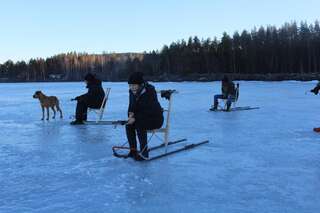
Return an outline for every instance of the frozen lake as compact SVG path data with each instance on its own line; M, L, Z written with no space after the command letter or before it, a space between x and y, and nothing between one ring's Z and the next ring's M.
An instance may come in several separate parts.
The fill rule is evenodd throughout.
M238 106L261 107L257 110L227 112L208 112L213 100L213 94L220 92L220 82L202 83L155 83L156 89L176 89L180 92L174 97L172 120L171 139L188 138L188 142L197 142L208 139L210 143L191 150L151 162L136 162L130 159L119 159L112 156L111 146L119 145L125 141L124 128L120 126L116 128L109 126L69 126L70 118L73 115L76 103L68 100L86 91L83 83L48 83L0 84L0 136L0 213L54 213L139 212L184 212L208 212L235 213L244 212L293 213L318 212L320 207L320 135L311 130L320 125L319 111L320 97L304 93L315 86L316 82L250 82L240 81L240 96ZM104 87L112 87L104 120L125 119L128 101L128 87L126 83L104 83ZM36 90L42 90L45 94L58 96L65 116L63 120L40 121L41 113L39 102L31 97Z

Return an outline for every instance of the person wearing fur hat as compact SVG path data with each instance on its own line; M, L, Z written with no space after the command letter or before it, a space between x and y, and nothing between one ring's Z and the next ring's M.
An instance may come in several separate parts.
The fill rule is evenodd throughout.
M76 100L77 102L75 120L70 123L70 124L74 125L83 124L87 119L87 113L88 107L93 108L100 108L104 98L105 94L105 93L102 87L102 83L101 80L97 79L93 74L89 73L84 78L88 92L73 99L71 100Z
M235 84L226 76L224 76L222 80L222 83L221 88L222 94L216 95L214 97L214 104L212 110L217 110L218 106L218 99L227 99L227 109L225 110L230 111L232 100L234 100L236 95L236 91Z
M155 87L150 84L143 79L143 74L140 72L136 72L131 74L128 80L129 88L129 95L128 118L128 122L126 126L126 133L130 148L128 156L133 158L136 160L143 160L144 158L148 158L147 134L147 130L159 129L163 124L164 119L163 116L163 110L158 100L156 92ZM138 137L140 145L140 153L142 157L138 154L137 147L137 141L136 137Z

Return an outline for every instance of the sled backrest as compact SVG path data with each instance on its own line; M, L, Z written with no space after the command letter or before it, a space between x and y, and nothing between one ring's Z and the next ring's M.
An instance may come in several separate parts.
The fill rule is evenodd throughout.
M151 133L153 133L152 134L148 141L150 141L153 135L155 135L158 133L163 133L164 135L163 142L166 146L168 144L170 124L170 120L171 110L172 104L173 94L178 92L175 90L161 90L161 91L156 92L161 94L161 98L168 100L168 105L166 109L164 109L162 110L166 113L166 117L164 126L163 128L147 131Z
M90 108L87 110L95 112L97 115L96 123L98 123L102 120L105 109L106 104L108 100L111 88L107 88L105 91L105 95L101 105L99 109Z
M237 102L239 97L239 83L237 83L236 86L235 90L236 90L235 98L235 102Z
M166 120L165 129L166 127L167 131L169 130L170 120L170 116L172 103L173 95L174 93L178 93L177 92L176 90L162 90L160 91L161 97L162 98L167 99L169 103L168 104L167 109L163 109L165 110L163 111L167 113Z

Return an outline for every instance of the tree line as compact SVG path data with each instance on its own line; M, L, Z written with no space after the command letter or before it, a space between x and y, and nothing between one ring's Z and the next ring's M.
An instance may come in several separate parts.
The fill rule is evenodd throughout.
M27 62L23 61L19 61L15 63L10 60L0 65L0 78L15 81L42 81L53 80L76 81L82 80L83 76L89 72L94 73L104 80L113 81L126 79L129 74L135 71L140 71L149 76L168 76L173 75L180 76L196 74L210 75L223 74L243 74L252 75L259 74L263 75L268 74L284 74L297 73L301 74L316 73L320 73L320 26L317 20L312 25L302 21L299 25L295 22L287 23L278 28L274 26L255 28L250 31L244 30L240 33L237 31L231 36L224 32L221 39L214 38L200 39L197 36L191 37L187 40L180 40L164 46L161 50L141 53L110 53L96 54L78 53L74 52L65 54L61 54L44 59L40 58L32 59Z
M2 64L0 64L0 78L15 81L46 81L50 80L69 81L76 81L83 80L83 76L89 72L94 73L104 80L115 80L126 75L128 64L129 61L142 60L143 54L135 53L130 53L118 54L114 53L110 54L105 53L101 54L92 54L71 52L71 53L57 55L45 59L41 58L32 59L28 62L23 61L19 61L15 63L13 61L9 60Z

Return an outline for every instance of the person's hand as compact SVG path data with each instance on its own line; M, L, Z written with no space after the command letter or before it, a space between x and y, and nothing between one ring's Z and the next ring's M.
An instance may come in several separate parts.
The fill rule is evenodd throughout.
M134 113L133 112L129 112L128 115L129 118L133 118L134 117Z
M72 99L70 100L73 101L79 101L80 100L82 96L78 96Z
M135 118L133 117L129 117L127 124L130 125L131 125L135 122Z

